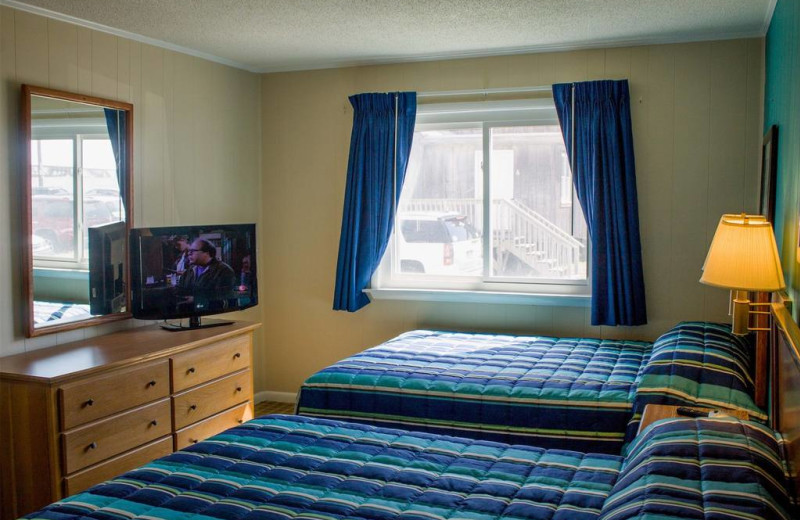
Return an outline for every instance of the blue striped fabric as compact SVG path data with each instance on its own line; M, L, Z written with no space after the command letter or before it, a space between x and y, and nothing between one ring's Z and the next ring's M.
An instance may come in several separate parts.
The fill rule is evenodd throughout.
M787 491L787 469L782 457L781 440L776 433L761 424L731 418L721 419L668 419L649 426L631 446L621 474L603 508L601 520L650 520L683 519L716 520L755 519L788 520L795 518Z
M622 465L621 457L517 446L293 416L267 416L250 422L50 506L26 518L46 520L117 520L130 518L184 520L278 520L295 519L336 520L344 518L370 520L492 520L499 519L596 520Z
M652 344L646 342L475 334L417 330L403 334L394 339L339 362L311 376L301 387L298 410L301 415L339 419L437 433L463 435L481 439L605 453L620 453L626 427L631 418L634 395L641 367L648 360Z
M681 322L663 335L654 343L651 356L642 373L637 388L634 406L634 416L629 427L628 438L632 439L638 429L638 424L645 406L649 404L685 405L713 408L728 408L745 410L752 419L764 420L768 417L753 401L754 389L751 360L753 349L747 338L732 334L729 325L703 322Z

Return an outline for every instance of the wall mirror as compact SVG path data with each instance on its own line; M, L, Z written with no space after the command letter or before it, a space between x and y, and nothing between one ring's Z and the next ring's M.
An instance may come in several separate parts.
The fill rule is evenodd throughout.
M128 232L132 224L132 166L133 106L127 103L25 85L22 94L21 133L24 147L23 218L23 283L27 304L27 335L35 336L90 326L130 317L128 249Z

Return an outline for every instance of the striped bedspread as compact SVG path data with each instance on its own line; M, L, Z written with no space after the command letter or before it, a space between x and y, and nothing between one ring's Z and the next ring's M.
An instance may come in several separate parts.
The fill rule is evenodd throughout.
M26 518L57 520L99 519L264 520L308 519L317 520L359 519L370 520L491 520L500 519L596 520L608 494L617 478L622 458L610 455L588 455L575 452L509 445L292 416L268 416L250 422L50 506Z
M358 424L292 416L267 416L250 422L28 515L29 520L118 520L135 518L154 520L337 520L342 519L373 520L664 520L789 520L793 517L785 487L786 469L780 457L779 438L764 425L733 419L680 419L655 422L636 440L627 459L612 455L590 454L387 429Z
M620 453L642 365L648 360L652 344L644 342L570 338L531 337L427 331L419 330L410 332L330 366L310 377L302 386L298 403L298 413L309 416L343 419L377 425L472 437L486 440L605 453Z
M635 436L644 408L647 404L661 404L683 406L698 406L708 408L727 408L746 411L751 419L762 421L767 419L767 414L755 404L751 357L754 350L747 337L732 335L729 325L704 322L681 322L657 339L653 345L650 358L640 375L633 410L633 418L629 426L628 440Z
M64 322L84 319L92 317L89 304L82 304L58 302L49 302L36 300L33 304L33 318L36 325L59 320Z
M667 519L738 520L753 520L757 519L786 520L800 518L793 509L788 494L787 468L783 460L782 439L765 425L730 418L726 419L672 419L653 423L632 444L620 475L603 508L602 520L663 520Z

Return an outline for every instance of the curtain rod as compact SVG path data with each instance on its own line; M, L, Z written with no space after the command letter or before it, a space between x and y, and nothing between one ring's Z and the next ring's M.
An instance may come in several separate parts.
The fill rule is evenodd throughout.
M551 91L552 86L537 86L533 87L502 88L486 89L464 90L440 91L418 92L417 98L438 97L467 96L474 95L514 94L519 93L540 92Z

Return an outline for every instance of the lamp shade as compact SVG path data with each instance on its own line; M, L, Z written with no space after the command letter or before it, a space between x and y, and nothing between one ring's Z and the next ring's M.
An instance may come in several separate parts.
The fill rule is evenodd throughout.
M701 283L722 288L770 292L784 288L785 284L772 227L765 217L757 215L733 215L727 214L722 216L712 241L703 269Z

